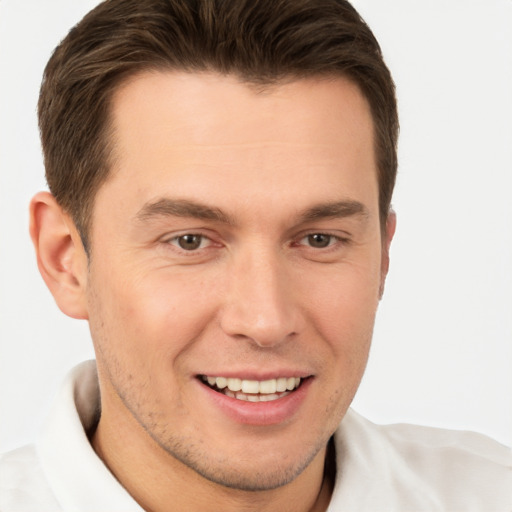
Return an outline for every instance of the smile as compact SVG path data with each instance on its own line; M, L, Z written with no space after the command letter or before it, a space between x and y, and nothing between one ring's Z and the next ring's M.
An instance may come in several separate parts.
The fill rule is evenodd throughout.
M264 402L273 401L285 397L300 386L302 379L298 377L285 377L260 381L256 380L248 380L237 378L218 377L202 375L200 379L211 388L231 398L244 401L255 402Z

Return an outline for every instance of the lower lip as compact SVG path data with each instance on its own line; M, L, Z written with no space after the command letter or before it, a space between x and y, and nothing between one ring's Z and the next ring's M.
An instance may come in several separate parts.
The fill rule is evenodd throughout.
M235 399L213 389L199 381L198 384L219 409L231 419L238 423L259 426L277 425L293 418L303 403L306 397L313 378L308 378L302 381L300 387L281 398L272 401L264 402L252 402Z

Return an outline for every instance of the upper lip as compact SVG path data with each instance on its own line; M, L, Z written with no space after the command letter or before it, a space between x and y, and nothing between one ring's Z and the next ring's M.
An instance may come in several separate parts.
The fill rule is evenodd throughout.
M302 379L313 376L312 372L301 370L288 369L267 371L266 372L250 370L238 370L236 371L232 370L226 371L212 371L208 370L207 372L197 374L197 376L217 377L236 378L244 380L250 380L261 381L282 378L298 377Z

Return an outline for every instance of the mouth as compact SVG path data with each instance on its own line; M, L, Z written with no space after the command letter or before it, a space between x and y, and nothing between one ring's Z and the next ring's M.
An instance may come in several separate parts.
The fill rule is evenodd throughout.
M267 402L274 401L289 395L298 389L302 384L305 379L298 377L283 377L259 381L260 380L249 380L238 378L230 378L219 376L214 376L200 375L199 378L203 383L215 391L237 400L253 402Z

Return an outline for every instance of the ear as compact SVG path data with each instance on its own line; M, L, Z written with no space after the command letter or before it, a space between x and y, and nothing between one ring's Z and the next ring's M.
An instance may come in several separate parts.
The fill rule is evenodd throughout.
M379 291L379 298L382 298L384 291L385 285L385 281L388 273L390 260L389 256L390 246L395 233L396 227L396 213L390 209L386 222L385 230L383 234L382 245L381 268L381 279Z
M62 312L71 317L79 319L87 319L88 315L86 306L87 262L87 257L77 230L72 220L62 209L51 194L47 192L40 192L34 196L30 204L30 234L36 251L38 268L45 282Z

